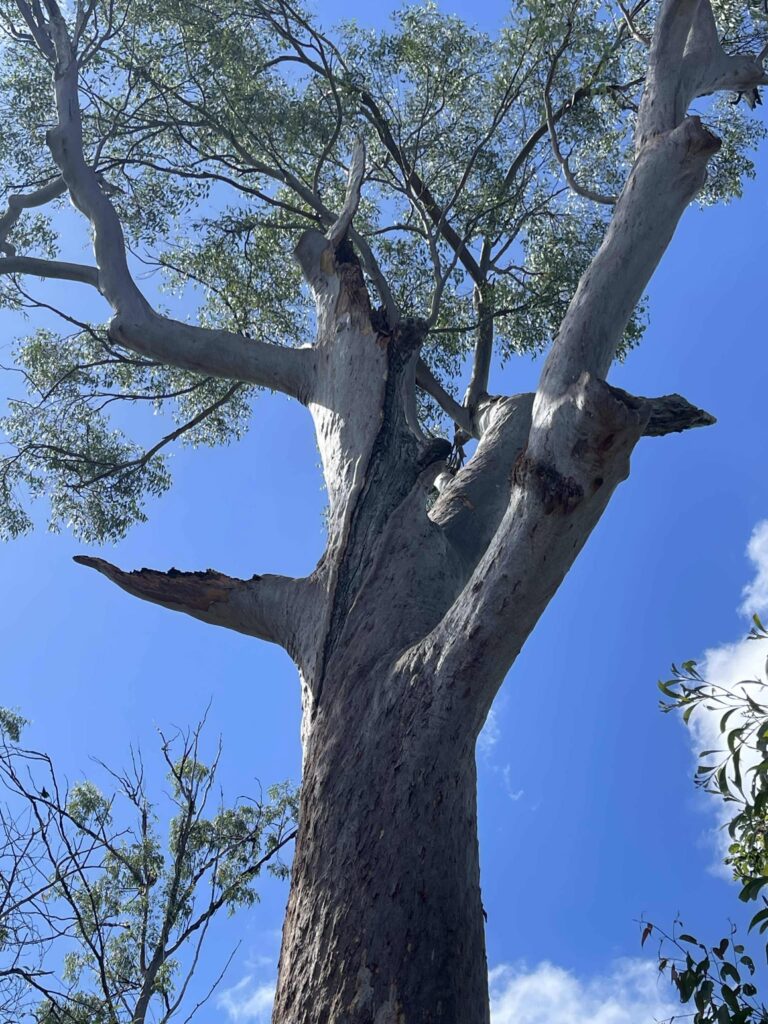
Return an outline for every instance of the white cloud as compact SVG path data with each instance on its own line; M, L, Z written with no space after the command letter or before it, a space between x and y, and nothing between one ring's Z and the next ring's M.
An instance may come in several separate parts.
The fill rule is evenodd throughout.
M743 601L740 608L741 612L751 617L755 613L761 615L768 610L768 520L762 520L754 529L747 548L747 553L755 568L755 575L752 581L743 589Z
M585 1020L593 1024L650 1024L671 1018L680 1008L670 1000L668 991L654 962L638 959L624 959L617 961L610 973L584 980L558 966L545 961L529 971L523 966L500 965L489 972L492 1024L582 1024Z
M705 680L732 692L739 690L742 682L750 680L765 680L766 643L745 638L707 650L697 668ZM753 577L742 592L743 600L738 611L750 618L755 613L762 615L768 610L768 520L763 520L754 527L746 552L753 566ZM702 750L723 748L724 742L719 726L723 710L708 711L702 704L692 717L690 733L694 751L697 755ZM718 855L717 869L730 877L730 873L721 863L730 840L727 832L720 827L733 816L733 804L716 804L718 823L715 832ZM750 760L745 750L741 766L743 776L758 758ZM737 714L729 718L729 729L735 728L739 723Z
M258 984L251 975L247 975L234 986L219 993L216 1004L226 1012L230 1020L236 1022L249 1022L249 1024L267 1024L271 1019L271 1014L275 993L275 983Z
M490 710L485 723L478 737L477 744L477 748L481 755L488 757L500 738L500 728L498 722L498 714L493 706Z
M667 1020L675 1014L676 1008L668 998L655 962L628 958L617 961L610 973L584 980L560 967L544 961L530 971L524 966L499 965L489 972L491 1007L491 1024L582 1024L586 1019L592 1024L651 1024L655 1021ZM246 975L239 983L219 994L217 1004L235 1024L269 1024L276 984L258 984L252 975Z

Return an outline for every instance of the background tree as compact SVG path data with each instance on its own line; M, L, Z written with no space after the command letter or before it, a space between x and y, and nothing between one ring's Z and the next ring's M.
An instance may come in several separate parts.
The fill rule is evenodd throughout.
M327 548L316 569L305 578L120 570L98 558L80 558L134 595L285 646L302 674L304 774L298 843L280 967L275 1020L487 1020L486 976L475 823L474 743L500 683L627 471L638 439L709 423L713 418L678 396L636 398L605 383L611 363L642 333L642 294L688 203L737 195L757 130L748 112L764 82L761 7L725 2L682 0L615 6L537 2L517 7L496 41L427 6L400 13L391 32L372 34L348 27L329 37L291 3L76 4L72 11L20 0L0 6L7 35L2 86L12 121L3 172L12 193L0 227L7 302L21 310L58 303L52 286L40 300L26 290L29 275L95 288L110 308L108 325L70 307L55 311L75 331L62 339L47 326L19 345L18 360L30 397L15 400L5 425L15 451L4 461L5 531L14 535L31 525L24 496L49 494L53 526L66 522L87 540L119 536L142 512L142 499L169 484L161 453L173 440L223 441L243 430L255 387L278 389L306 405L314 421L328 495ZM489 377L493 357L550 347L536 395L493 396ZM121 401L170 409L177 422L149 446L129 440L105 415ZM65 221L30 213L67 196L91 227L96 265L55 247ZM181 317L198 297L197 324L159 312L136 285L141 259L164 271ZM448 390L465 358L472 367L463 401ZM443 414L454 422L453 443L439 436ZM300 269L315 309L301 298ZM463 446L478 442L465 466Z
M216 969L202 998L194 997L189 984L200 966L204 943L216 915L252 905L258 898L254 885L263 868L281 875L288 874L280 854L295 836L295 799L287 784L272 787L264 798L226 805L216 790L220 748L207 765L200 760L201 724L191 731L160 738L169 789L162 799L155 796L140 754L132 752L130 769L118 772L104 767L114 792L105 793L88 779L68 786L57 775L48 755L20 746L20 730L26 723L16 714L0 708L0 779L6 796L0 807L0 1022L15 1024L31 1019L43 1024L137 1024L192 1018L214 991L232 957Z

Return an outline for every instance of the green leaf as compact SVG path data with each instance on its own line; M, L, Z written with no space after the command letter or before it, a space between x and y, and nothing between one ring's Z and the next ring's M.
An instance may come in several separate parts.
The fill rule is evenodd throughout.
M728 985L724 984L721 987L721 993L725 1002L733 1013L738 1013L740 1009L740 1005L735 992Z
M720 721L719 729L721 733L725 732L726 725L731 716L739 709L735 707L725 712Z
M757 897L762 889L768 882L768 877L749 879L739 894L739 899L745 902L751 901Z
M720 967L720 974L722 979L730 978L738 985L740 982L740 976L738 971L731 963L724 961Z

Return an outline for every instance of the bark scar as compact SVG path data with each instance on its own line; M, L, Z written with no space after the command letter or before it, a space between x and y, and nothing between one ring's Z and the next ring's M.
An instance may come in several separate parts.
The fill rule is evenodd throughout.
M554 466L536 460L524 452L518 457L513 468L512 477L513 483L521 487L533 489L541 501L546 515L558 510L567 514L575 509L584 497L584 490L577 481L560 473Z

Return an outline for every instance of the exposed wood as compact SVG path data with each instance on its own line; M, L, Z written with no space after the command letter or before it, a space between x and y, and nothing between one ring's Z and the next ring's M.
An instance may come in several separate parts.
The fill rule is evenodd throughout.
M77 563L96 570L131 595L174 611L179 611L210 624L220 626L276 643L286 648L302 668L311 662L316 617L323 597L313 582L274 575L256 575L247 580L230 577L215 570L186 572L173 568L165 572L146 568L127 572L98 557L79 555L73 558Z

